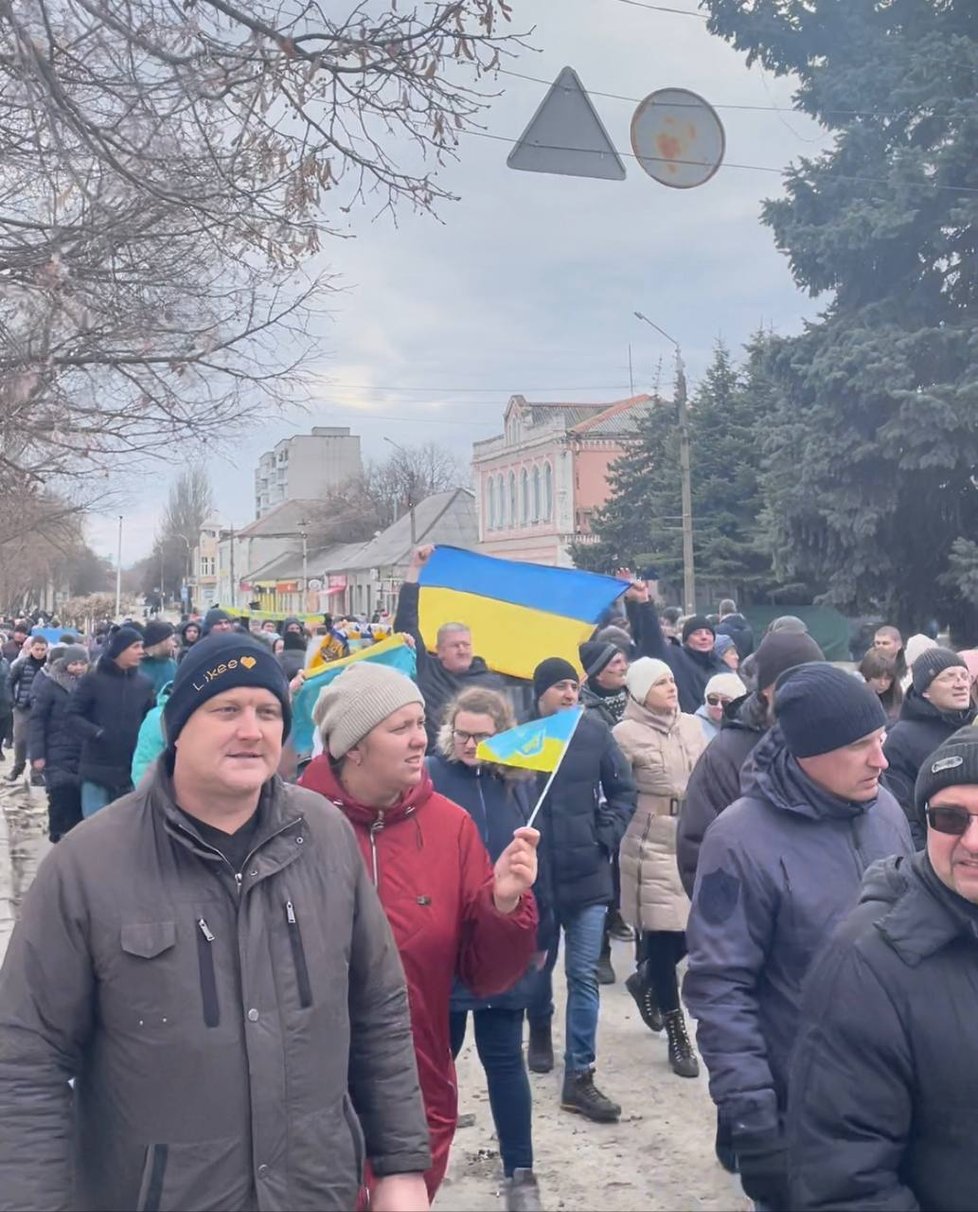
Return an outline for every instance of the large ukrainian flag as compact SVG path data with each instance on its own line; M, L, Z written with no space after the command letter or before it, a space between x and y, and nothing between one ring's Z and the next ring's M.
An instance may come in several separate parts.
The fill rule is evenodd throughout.
M419 628L428 648L433 650L438 629L447 622L464 623L472 632L474 652L485 660L491 670L528 680L539 662L550 656L563 657L579 668L578 646L590 636L603 612L628 588L626 582L590 572L498 559L451 546L438 546L420 573Z
M480 742L477 749L478 760L541 772L553 772L559 765L583 713L583 709L578 707L562 711L548 717L523 724Z

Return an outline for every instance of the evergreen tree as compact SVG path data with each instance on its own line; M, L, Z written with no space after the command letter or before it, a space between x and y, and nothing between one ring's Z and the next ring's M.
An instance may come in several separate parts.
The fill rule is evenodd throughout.
M798 337L771 342L766 364L775 392L765 443L765 514L777 572L825 589L827 600L849 611L878 611L897 623L916 627L933 613L970 634L976 622L967 552L957 542L978 534L978 166L978 29L974 0L892 0L887 4L832 0L769 0L746 7L740 0L705 0L712 29L777 73L797 75L796 105L836 133L832 150L789 171L785 198L767 203L763 214L800 287L814 295L831 294L826 311Z

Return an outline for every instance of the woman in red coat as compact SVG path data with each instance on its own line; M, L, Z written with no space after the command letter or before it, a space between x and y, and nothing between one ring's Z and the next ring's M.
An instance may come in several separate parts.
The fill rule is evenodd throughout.
M444 1176L457 1119L457 1091L449 1028L450 995L456 975L476 996L488 996L509 989L527 970L535 946L537 915L530 889L536 877L537 831L521 827L493 868L473 820L462 808L435 792L424 765L427 742L423 697L412 680L382 665L366 662L353 665L322 691L313 714L324 742L324 753L308 765L299 783L330 798L349 818L393 930L407 980L416 1057L431 1136L433 1166L424 1177L432 1199Z

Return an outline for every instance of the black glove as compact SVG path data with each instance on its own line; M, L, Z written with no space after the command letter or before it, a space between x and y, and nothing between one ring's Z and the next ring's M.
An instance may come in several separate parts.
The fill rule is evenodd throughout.
M737 1134L734 1139L734 1148L738 1162L741 1181L744 1192L753 1201L771 1209L786 1209L788 1205L788 1179L787 1152L783 1138L779 1133L771 1132L757 1135Z

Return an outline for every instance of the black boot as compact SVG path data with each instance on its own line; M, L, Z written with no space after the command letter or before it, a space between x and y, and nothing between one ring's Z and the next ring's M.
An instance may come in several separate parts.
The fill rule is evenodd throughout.
M694 1078L699 1074L698 1062L687 1034L684 1016L681 1009L666 1013L664 1017L668 1041L669 1062L674 1072L680 1076Z
M529 1040L527 1054L528 1067L531 1072L542 1074L552 1072L554 1065L554 1058L550 1023L535 1025L531 1022L529 1028Z
M606 932L613 938L619 941L630 942L634 941L635 935L633 930L624 920L619 910L608 911L606 923Z
M599 985L612 985L616 983L616 977L611 960L611 951L610 938L606 928L603 936L601 950L597 966L597 980Z
M646 965L642 964L626 981L626 988L635 1001L643 1021L653 1032L662 1032L664 1025L663 1015L656 1001L653 989L647 975Z
M24 771L24 764L16 765L5 778L10 783L14 783L20 780Z
M621 1107L613 1102L595 1087L592 1069L575 1072L566 1072L561 1099L561 1108L578 1113L595 1122L617 1122L621 1114Z

